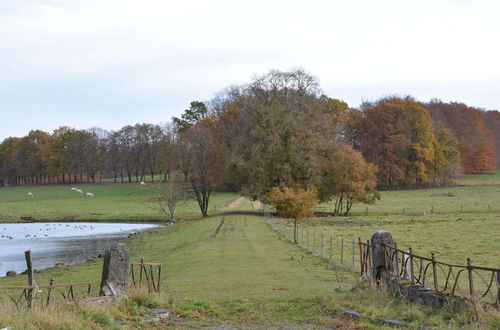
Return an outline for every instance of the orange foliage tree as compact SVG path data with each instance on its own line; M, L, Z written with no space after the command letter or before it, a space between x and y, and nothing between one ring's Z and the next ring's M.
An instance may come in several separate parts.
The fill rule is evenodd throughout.
M276 207L277 213L282 217L294 219L294 243L297 244L297 238L298 234L297 229L297 220L300 218L311 218L314 214L313 209L319 202L316 189L313 188L307 189L283 186L284 187L273 187L267 197L266 202Z

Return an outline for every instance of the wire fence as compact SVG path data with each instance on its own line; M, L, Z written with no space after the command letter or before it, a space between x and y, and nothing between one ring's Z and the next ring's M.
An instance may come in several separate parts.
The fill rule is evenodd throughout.
M296 233L297 244L314 255L320 257L334 265L353 272L357 270L360 260L356 240L342 237L338 238L334 238L333 234L328 235L321 232L317 232L306 227L301 226L297 226ZM280 233L291 242L294 242L294 225L290 223L278 220L269 212L264 213L267 222L274 230Z
M420 216L432 214L461 214L484 213L500 213L500 207L493 204L467 204L450 205L429 205L426 207L409 207L387 206L377 206L377 203L373 206L367 206L363 207L359 206L355 207L351 210L350 215L393 215L416 216ZM320 205L314 208L314 212L319 213L327 214L332 212L332 207Z
M476 301L486 302L491 304L500 305L500 269L473 265L472 259L468 258L465 265L451 264L436 260L434 253L429 257L414 254L411 248L407 251L399 249L395 246L384 245L386 268L398 279L400 284L408 284L416 286L443 294L467 298ZM295 231L293 223L277 218L267 211L265 217L268 224L276 231L280 233L287 239L292 242L296 241L299 246L331 263L346 270L358 273L362 276L372 279L371 241L352 240L342 237L335 239L333 235L322 232L318 232L308 227L298 226Z

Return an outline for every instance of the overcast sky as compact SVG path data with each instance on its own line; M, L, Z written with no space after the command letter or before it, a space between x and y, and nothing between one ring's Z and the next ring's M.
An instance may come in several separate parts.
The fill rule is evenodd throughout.
M374 1L292 1L253 0L249 1L81 0L0 0L0 140L8 136L23 136L33 129L51 130L64 124L80 129L95 126L112 129L140 122L161 123L182 112L192 100L208 100L228 85L248 82L255 75L263 74L272 69L287 70L300 67L319 78L323 92L332 97L343 99L353 106L391 94L412 95L423 102L435 97L447 101L459 101L488 109L500 109L500 1L464 0Z

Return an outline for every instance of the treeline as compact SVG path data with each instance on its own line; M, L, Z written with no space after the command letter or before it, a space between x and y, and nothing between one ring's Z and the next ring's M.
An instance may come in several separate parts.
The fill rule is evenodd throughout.
M167 180L174 176L190 183L205 215L211 193L217 189L237 190L253 199L265 200L273 187L292 187L298 189L314 189L319 201L335 200L333 214L347 214L354 202L373 203L378 198L377 187L393 188L403 185L430 183L444 184L464 173L497 168L500 161L500 114L496 111L484 111L461 104L436 101L421 103L410 97L385 97L376 102L362 104L359 109L351 108L343 101L321 94L317 79L301 70L290 72L271 71L245 85L228 88L208 102L192 102L190 108L168 125L137 124L112 132L96 129L82 131L63 126L51 134L36 130L21 138L7 138L0 145L0 185L49 183L96 182L105 177L115 182L139 182L150 176Z
M113 178L114 182L128 182L144 180L146 175L166 174L170 163L168 155L171 151L173 135L169 128L150 124L138 124L134 126L126 126L115 132L110 132L97 128L86 130L78 130L68 127L60 127L51 134L38 130L31 131L27 136L21 138L11 137L4 140L0 147L0 185L42 184L53 183L68 183L101 182L104 175Z
M470 107L462 103L446 103L436 100L426 103L420 103L409 97L403 98L391 97L381 99L374 103L363 104L359 110L351 110L351 141L367 160L378 166L378 184L390 188L412 183L416 184L429 182L434 183L445 182L462 174L498 168L500 163L500 113L496 111L485 111Z

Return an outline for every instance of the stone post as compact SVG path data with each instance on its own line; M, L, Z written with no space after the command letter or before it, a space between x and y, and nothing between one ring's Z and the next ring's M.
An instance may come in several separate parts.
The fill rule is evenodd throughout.
M380 275L382 271L386 270L386 264L390 264L392 261L386 261L386 257L382 243L391 246L395 246L395 242L392 236L388 231L381 230L374 233L371 239L372 265L372 278L376 280L380 279Z
M105 252L100 290L100 296L118 296L128 289L129 267L130 250L124 243L115 243L110 249Z

